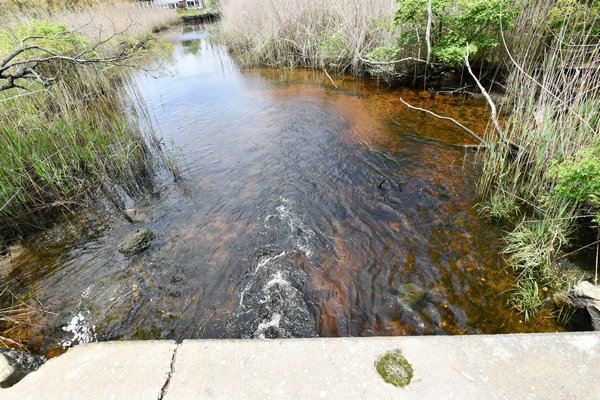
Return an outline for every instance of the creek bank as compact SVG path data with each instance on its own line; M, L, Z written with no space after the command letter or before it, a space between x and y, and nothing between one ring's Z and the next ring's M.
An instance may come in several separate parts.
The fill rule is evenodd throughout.
M211 11L200 14L180 15L181 21L187 24L192 24L207 23L214 22L218 21L221 17L220 13L216 11Z

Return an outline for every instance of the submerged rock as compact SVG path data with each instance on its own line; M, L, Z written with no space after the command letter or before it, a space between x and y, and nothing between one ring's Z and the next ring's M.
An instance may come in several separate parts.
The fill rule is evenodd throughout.
M138 254L144 251L150 247L151 243L155 236L153 232L145 228L143 228L136 231L135 233L128 235L118 247L118 251L126 255L133 255Z
M591 328L595 331L600 331L600 288L587 281L582 281L569 292L568 299L576 312L585 312L589 317Z
M416 284L412 283L407 283L402 285L398 289L398 299L401 301L405 301L415 305L421 301L427 294L425 290Z
M11 386L18 382L27 374L36 370L47 361L47 357L36 355L32 355L28 353L13 349L3 348L0 351L0 387L6 388Z
M152 217L150 213L141 210L137 208L132 208L123 210L123 215L129 222L134 223L142 223L151 221Z

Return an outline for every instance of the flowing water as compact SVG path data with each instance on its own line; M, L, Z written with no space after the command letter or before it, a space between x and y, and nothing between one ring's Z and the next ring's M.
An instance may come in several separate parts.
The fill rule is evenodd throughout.
M70 246L48 247L38 238L1 265L1 276L17 293L35 298L47 311L20 334L31 348L52 355L73 344L95 340L164 338L245 338L492 333L557 330L551 319L540 318L527 325L506 306L511 279L499 254L501 229L481 219L476 212L474 151L459 146L475 142L456 126L403 106L397 98L460 120L475 132L484 132L488 111L483 102L410 90L390 90L371 81L337 77L336 88L321 72L301 70L240 69L222 46L210 43L208 31L201 27L180 27L163 34L173 47L166 74L135 77L150 114L164 143L174 143L179 153L184 178L176 183L164 178L157 193L133 204L151 220L142 224L157 233L151 248L142 255L129 258L116 251L117 244L137 227L117 216L103 222L73 222L87 239Z

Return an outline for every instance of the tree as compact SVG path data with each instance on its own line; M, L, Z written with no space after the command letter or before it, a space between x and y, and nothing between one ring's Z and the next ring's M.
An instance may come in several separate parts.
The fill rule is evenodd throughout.
M139 56L146 47L147 41L118 41L128 28L92 43L76 32L68 30L65 24L52 23L47 21L36 21L30 24L18 27L12 30L0 30L0 68L0 91L14 88L28 90L37 85L48 86L58 79L65 79L68 66L79 66L126 65L127 61Z
M474 55L480 50L498 46L500 26L505 30L513 26L519 8L506 0L398 0L398 9L395 16L395 22L414 25L414 29L406 31L406 35L413 35L416 30L421 37L430 37L431 55L439 62L450 65L462 64L467 45L470 54ZM411 40L405 37L403 41Z

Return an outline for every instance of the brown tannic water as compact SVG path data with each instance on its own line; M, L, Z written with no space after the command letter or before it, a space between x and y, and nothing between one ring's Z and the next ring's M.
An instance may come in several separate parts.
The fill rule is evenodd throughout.
M16 293L37 299L47 312L35 318L36 325L16 333L31 348L51 355L74 343L95 340L168 338L241 338L496 333L557 330L551 318L541 318L526 324L506 306L512 280L499 254L501 229L481 219L476 212L474 151L452 145L475 144L469 136L452 125L401 105L398 98L459 120L476 132L484 132L488 113L483 102L408 90L390 90L369 81L350 78L336 79L337 90L321 72L297 70L240 69L221 45L212 45L204 28L180 27L164 35L174 45L166 74L155 77L140 74L136 79L163 142L173 142L179 150L184 179L176 184L165 177L154 195L132 204L152 219L142 224L157 233L151 249L131 259L117 252L117 244L137 227L116 215L106 223L83 223L90 238L77 245L46 249L41 238L29 244L9 262L3 262L0 274Z

